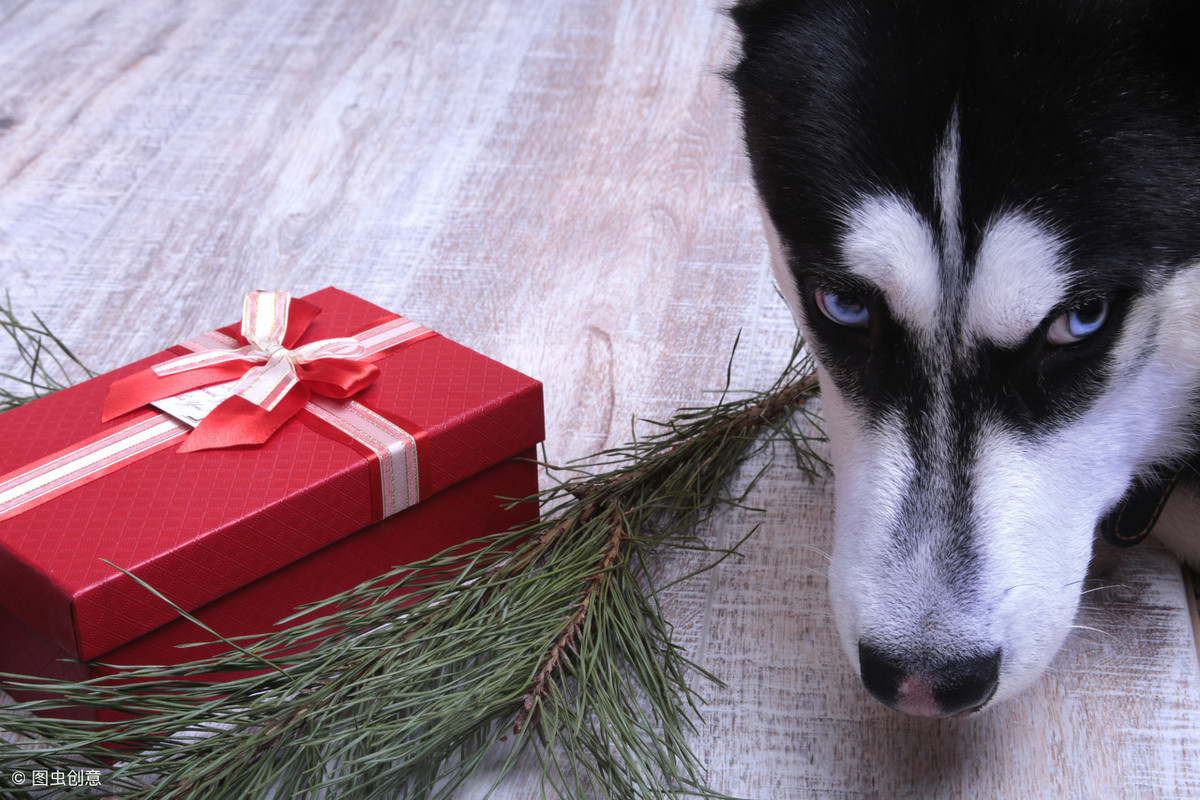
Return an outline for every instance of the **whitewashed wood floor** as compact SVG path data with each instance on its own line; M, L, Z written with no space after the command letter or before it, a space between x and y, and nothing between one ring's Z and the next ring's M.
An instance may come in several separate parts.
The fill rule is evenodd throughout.
M764 387L782 367L794 332L789 316L774 290L729 91L718 76L734 44L729 22L706 0L457 0L397 3L339 0L0 0L0 283L21 313L38 312L93 366L112 368L235 317L239 298L248 288L286 288L302 294L332 284L394 309L546 382L549 458L561 462L627 440L632 416L663 418L721 384L734 335L742 331L733 384ZM701 533L715 545L729 545L762 522L739 558L671 593L667 604L681 642L728 686L703 685L705 721L694 741L718 789L753 798L1172 798L1200 796L1200 684L1185 588L1178 567L1160 551L1142 548L1099 570L1101 590L1088 594L1078 630L1045 678L1026 696L974 719L923 722L890 712L867 698L848 668L831 627L822 552L829 550L830 486L779 464L751 498L767 512L728 514ZM515 775L499 796L530 797L532 774ZM680 559L662 564L667 576L693 566Z

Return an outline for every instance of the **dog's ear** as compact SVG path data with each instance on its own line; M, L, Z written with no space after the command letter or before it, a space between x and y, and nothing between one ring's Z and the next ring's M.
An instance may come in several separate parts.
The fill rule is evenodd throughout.
M836 18L847 9L861 4L855 0L739 0L726 11L746 38L772 34L800 20L807 18Z
M726 75L741 90L773 80L790 81L800 72L842 72L848 67L843 63L849 55L860 50L861 39L867 35L871 14L860 0L739 0L727 11L741 33L741 63ZM764 73L746 81L739 81L739 70Z
M800 2L789 2L778 0L740 0L727 10L729 15L743 32L762 28L774 24L783 13L800 5Z
M735 4L727 9L727 13L743 31L764 26L777 18L782 7L789 7L794 4L778 2L780 0L739 0Z

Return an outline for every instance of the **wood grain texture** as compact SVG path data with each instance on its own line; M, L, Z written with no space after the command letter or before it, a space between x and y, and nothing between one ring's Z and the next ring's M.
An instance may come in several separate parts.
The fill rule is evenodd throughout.
M689 0L448 0L439 4L298 0L0 0L0 283L20 312L38 311L92 366L111 368L234 318L245 289L282 287L301 293L334 284L413 318L546 382L549 459L560 462L627 440L633 417L663 418L722 384L732 341L742 331L733 385L761 388L785 362L795 329L771 282L755 199L739 144L736 107L719 77L734 42L728 21L708 3ZM729 546L761 523L736 560L669 591L665 601L681 642L728 686L701 686L709 704L696 742L717 789L754 798L984 797L1162 798L1200 796L1200 686L1191 623L1179 570L1163 552L1144 548L1101 568L1074 635L1052 670L1029 694L978 718L929 722L895 715L868 699L852 675L831 625L824 573L832 511L828 478L813 483L788 466L783 456L749 499L767 511L727 513L701 532L716 545ZM506 785L500 797L531 797L535 771L525 768ZM697 557L678 553L659 565L664 577L686 574ZM0 351L0 369L12 367L13 353ZM478 796L486 775L461 796Z

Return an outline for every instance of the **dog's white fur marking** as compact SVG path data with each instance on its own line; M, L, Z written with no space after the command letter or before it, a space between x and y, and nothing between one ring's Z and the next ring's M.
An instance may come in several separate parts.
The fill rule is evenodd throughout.
M869 197L848 213L847 234L842 246L843 257L849 270L882 291L894 316L920 335L933 337L942 299L939 278L939 254L932 228L907 201L897 196L884 194Z
M772 269L777 285L798 324L803 321L800 314L801 302L800 289L790 264L791 260L790 255L766 209L760 200L759 205L765 236L768 244Z
M899 421L876 427L868 426L859 413L845 403L830 376L818 368L822 390L822 404L837 484L835 512L836 533L830 575L831 600L843 646L851 663L858 665L857 645L866 623L862 618L870 605L890 605L887 591L880 591L878 561L884 560L889 548L886 533L894 521L914 473L914 464L909 442L899 432ZM877 609L882 612L881 621L889 616L885 609Z
M964 256L961 223L960 171L959 162L960 144L959 115L957 103L952 110L951 116L935 157L935 181L936 201L940 210L942 234L941 247L943 260L953 267L956 273L960 272Z
M1037 444L997 424L986 426L974 471L976 538L983 555L979 589L986 602L986 614L978 621L1002 647L1004 656L997 700L1019 692L1040 675L1066 638L1074 617L1091 553L1095 522L1124 493L1130 474L1126 466L1107 460L1119 454L1119 438L1103 439L1111 425L1104 410L1098 408L1064 433Z
M1067 274L1062 265L1064 250L1062 240L1026 213L1006 213L990 223L983 236L975 262L975 272L969 288L966 307L966 333L970 344L986 341L1003 346L1017 346L1062 300L1067 288Z

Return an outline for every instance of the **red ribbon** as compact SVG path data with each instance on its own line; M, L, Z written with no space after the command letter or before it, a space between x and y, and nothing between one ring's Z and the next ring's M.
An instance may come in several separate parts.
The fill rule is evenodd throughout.
M355 337L317 341L301 345L301 339L321 309L286 293L251 292L247 295L240 333L232 338L210 333L206 346L196 352L164 362L115 382L111 387L101 416L105 422L151 403L206 386L234 381L233 393L206 416L185 440L180 452L262 444L305 407L313 394L339 400L350 398L374 382L381 373L372 362L384 356L391 343L377 348L366 347ZM373 332L374 327L355 336Z

